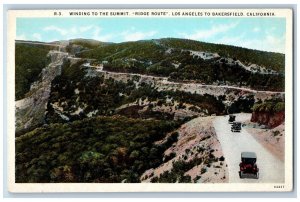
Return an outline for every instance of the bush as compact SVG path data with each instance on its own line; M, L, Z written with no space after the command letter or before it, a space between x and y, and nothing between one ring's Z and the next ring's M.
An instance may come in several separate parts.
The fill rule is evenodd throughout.
M225 159L222 155L219 159L220 161L224 161Z
M201 174L203 174L208 170L206 168L202 168L201 170Z
M271 112L269 113L283 112L285 109L285 103L283 101L275 100L268 100L262 103L258 103L254 104L253 108L251 109L255 112Z
M22 44L16 43L15 46L15 86L15 92L16 100L22 99L25 95L30 89L31 84L35 81L37 81L39 77L38 77L42 70L49 62L49 58L47 58L47 53L54 47L40 45Z
M80 53L80 57L89 58L94 58L100 61L106 60L110 62L104 65L104 69L111 71L138 73L160 76L169 76L171 80L180 81L184 81L191 80L203 83L211 84L217 81L225 81L240 86L245 85L258 90L284 91L284 66L285 54L267 52L247 49L238 47L217 44L205 43L197 41L181 39L174 39L168 38L154 41L147 41L127 42L102 46ZM246 70L238 65L229 65L225 58L221 59L221 65L215 61L218 59L204 60L199 57L194 57L188 50L216 52L222 57L230 57L241 61L246 64L250 62L279 72L280 74L264 74L253 73ZM172 48L171 52L166 55L166 51ZM180 64L180 65L175 68L174 64Z
M159 140L178 127L177 122L169 121L132 119L120 116L113 116L111 117L104 117L88 118L63 124L59 123L51 124L24 134L16 138L16 182L20 183L33 182L94 182L120 182L126 179L126 182L139 182L139 178L145 170L156 167L162 163L163 158L164 148L160 146L155 145L154 142Z

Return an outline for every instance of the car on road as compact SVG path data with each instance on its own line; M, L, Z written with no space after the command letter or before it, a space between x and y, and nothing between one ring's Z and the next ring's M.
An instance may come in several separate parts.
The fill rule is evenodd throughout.
M256 153L254 152L242 152L241 155L241 161L239 165L240 169L239 174L240 178L254 178L258 179L259 177L259 168L258 168L256 163L257 159Z
M229 118L228 123L231 124L235 121L236 116L234 115L229 115Z
M239 122L233 122L232 126L231 127L231 131L234 132L240 132L241 130L241 123Z

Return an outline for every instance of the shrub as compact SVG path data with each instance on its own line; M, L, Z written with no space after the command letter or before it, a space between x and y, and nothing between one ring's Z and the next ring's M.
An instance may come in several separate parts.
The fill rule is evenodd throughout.
M224 161L225 159L222 155L219 159L220 161Z
M104 117L88 118L67 123L55 123L22 135L16 138L16 182L77 182L120 182L126 179L126 182L139 182L139 178L145 170L156 167L162 163L163 158L164 148L154 144L154 142L164 137L168 133L175 130L177 126L171 121L131 119L120 116L114 116L110 117Z
M201 168L201 174L203 174L207 171L206 168Z

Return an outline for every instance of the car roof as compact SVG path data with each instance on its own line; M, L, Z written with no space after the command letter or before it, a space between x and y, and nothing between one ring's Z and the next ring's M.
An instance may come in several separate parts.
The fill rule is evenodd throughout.
M257 158L256 153L252 152L242 152L241 155L242 158Z

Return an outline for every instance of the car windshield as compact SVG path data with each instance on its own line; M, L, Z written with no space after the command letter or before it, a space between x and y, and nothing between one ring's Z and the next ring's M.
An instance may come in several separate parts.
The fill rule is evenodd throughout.
M254 158L242 158L242 162L248 164L254 164L256 161L256 159Z

